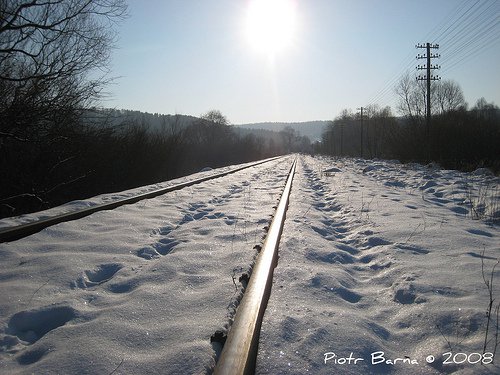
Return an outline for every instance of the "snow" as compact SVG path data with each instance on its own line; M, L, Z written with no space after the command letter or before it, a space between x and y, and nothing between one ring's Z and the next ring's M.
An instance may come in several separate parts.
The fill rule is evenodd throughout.
M411 374L457 373L464 374L499 373L500 368L478 364L443 364L443 353L482 353L489 296L481 274L481 257L484 261L486 276L499 257L498 227L488 223L488 218L499 208L498 180L489 174L468 174L414 165L407 166L394 162L317 158L306 157L299 164L281 243L279 264L275 271L273 289L261 330L257 374L374 374L378 373ZM481 200L484 205L485 220L478 220L469 203ZM394 364L382 363L380 351ZM432 354L436 360L430 365L425 361ZM499 301L500 291L497 287L493 296ZM335 167L342 172L324 174ZM476 362L479 354L470 357L471 362ZM462 361L460 354L455 360Z
M465 353L471 363L482 353L489 296L481 272L482 262L487 278L499 256L498 225L492 222L500 211L499 179L482 169L473 173L442 170L436 166L404 165L395 161L325 158L300 155L295 177L270 298L262 326L256 374L375 374L500 373L498 358L493 366L479 363L443 364L443 352ZM27 238L0 245L0 373L16 374L153 373L184 374L211 373L220 345L210 340L217 330L227 331L243 289L239 278L250 269L278 199L294 155L154 198L50 227ZM19 224L59 213L223 171L217 168L175 181L71 203L48 211L0 221L0 227ZM378 362L382 353L394 363L371 364L372 354ZM497 267L493 297L500 301ZM430 354L436 358L432 364L425 363ZM490 326L490 339L496 331Z
M199 173L159 183L139 187L116 193L111 193L103 194L84 200L77 200L49 209L42 211L15 217L0 219L0 229L33 222L39 220L46 219L55 216L77 211L102 204L111 203L115 201L124 199L166 188L176 185L181 184L200 178L204 178L218 174L223 173L248 165L253 164L252 162L236 165L232 165L216 169L208 167L203 168Z
M211 335L226 328L231 319L242 288L238 278L251 266L256 251L253 247L261 241L288 172L288 159L269 163L161 196L109 211L102 211L79 220L58 224L24 239L0 245L0 374L45 373L78 374L91 373L125 373L129 374L158 373L190 374L203 373L214 366L216 344L210 342Z

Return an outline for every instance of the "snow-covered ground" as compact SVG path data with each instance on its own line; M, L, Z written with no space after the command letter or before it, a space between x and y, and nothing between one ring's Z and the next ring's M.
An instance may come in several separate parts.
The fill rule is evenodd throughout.
M0 220L0 229L33 222L39 220L47 219L52 217L77 211L103 204L106 204L159 190L171 187L175 185L182 184L198 179L205 178L219 174L226 173L239 168L250 165L256 162L250 162L238 165L232 165L216 169L208 167L204 168L201 172L183 177L159 183L144 186L115 193L102 194L85 200L77 200L49 209L16 217L6 218Z
M469 174L395 162L299 157L271 297L263 323L257 363L257 374L368 374L499 373L498 358L492 366L483 351L489 295L482 274L490 278L493 265L500 256L498 226L490 223L500 208L499 180L484 171ZM240 277L250 267L281 192L294 155L152 199L54 226L24 239L0 245L0 374L49 374L195 374L211 372L219 345L209 340L217 330L226 329L242 292ZM130 191L77 203L26 217L0 221L0 226L7 226L135 193ZM500 302L500 266L494 276L493 298ZM493 351L496 320L490 327L488 351ZM464 364L444 363L446 351L452 353L450 361ZM382 354L396 364L381 363ZM156 187L144 187L138 191L148 191Z
M288 173L291 159L285 158L151 199L109 211L102 211L76 221L58 224L24 239L0 245L0 374L111 374L191 374L204 373L214 366L216 344L211 345L210 337L228 324L241 291L240 277L251 265L256 251L253 247L261 242Z
M484 171L468 174L415 165L407 166L392 162L301 157L294 184L281 243L279 264L275 271L273 289L261 330L257 374L419 374L452 373L463 374L500 373L499 358L494 359L497 366L480 364L491 362L490 353L482 356L489 296L482 275L482 259L486 278L490 277L492 268L500 257L499 228L477 218L498 215L500 207L499 181ZM496 269L493 295L496 306L500 301L500 269ZM490 327L488 353L494 349L496 327Z

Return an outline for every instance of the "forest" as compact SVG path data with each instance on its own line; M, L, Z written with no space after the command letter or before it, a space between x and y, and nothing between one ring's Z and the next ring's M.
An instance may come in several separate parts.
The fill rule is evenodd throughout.
M480 98L473 107L469 109L459 84L450 80L438 81L431 86L431 121L427 125L425 115L426 111L425 86L406 74L401 78L394 89L399 99L397 109L399 116L394 115L390 107L382 108L376 105L367 106L362 114L345 108L329 125L322 135L322 142L315 144L316 151L330 155L372 158L397 159L403 162L437 163L444 168L469 171L481 167L489 168L497 174L500 170L500 154L497 149L500 144L500 109L493 103L488 103L484 98Z
M296 150L296 139L302 139L289 129L265 138L251 134L241 135L218 110L213 110L187 123L184 116L178 115L170 116L158 129L143 121L129 120L118 123L102 115L102 111L87 110L66 123L46 122L44 129L31 129L29 133L16 132L14 136L4 137L1 144L0 168L2 175L2 186L0 198L1 216L5 217L48 208L76 199L82 199L104 193L118 191L159 182L196 172L206 167L214 168L266 158Z

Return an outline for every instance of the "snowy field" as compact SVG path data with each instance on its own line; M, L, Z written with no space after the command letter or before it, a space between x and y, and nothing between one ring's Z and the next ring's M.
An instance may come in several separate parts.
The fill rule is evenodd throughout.
M202 172L156 184L148 185L116 193L103 194L84 200L76 200L53 208L38 212L23 215L19 217L0 219L0 229L33 222L39 220L47 219L55 216L69 213L97 206L98 205L112 203L116 201L125 199L167 188L180 184L186 183L190 181L229 172L236 169L253 164L253 162L229 166L216 169L205 168Z
M484 171L468 174L414 165L407 166L396 163L347 159L338 160L304 157L298 165L280 248L279 264L275 271L272 294L263 322L257 367L258 374L429 374L448 373L465 374L500 373L499 358L494 359L497 366L481 364L491 362L489 353L482 357L489 295L482 276L481 259L487 278L500 255L498 226L489 225L486 219L500 212L499 180ZM500 301L500 269L496 270L493 294L497 305ZM490 327L488 351L493 351L496 330Z
M500 210L499 180L482 170L470 174L391 162L299 156L271 297L263 322L256 373L261 374L427 374L448 373L465 374L500 373L499 358L490 364L495 342L496 321L492 315L486 352L483 356L489 298L482 271L488 281L500 254L498 225L491 222ZM243 289L239 277L248 271L283 188L294 155L152 199L95 214L76 221L58 224L24 239L0 245L0 374L203 374L212 372L219 345L209 339L218 330L226 330ZM0 221L0 228L135 193L130 191L84 201L25 217ZM500 266L494 277L493 298L500 302ZM198 174L167 183L171 184L205 175ZM149 191L159 185L134 190Z
M192 374L205 373L214 366L216 344L212 345L209 338L218 330L224 329L230 321L241 290L239 278L251 265L256 251L253 246L260 243L280 195L292 158L265 164L135 204L97 213L79 220L56 225L24 239L0 245L0 374L111 374Z

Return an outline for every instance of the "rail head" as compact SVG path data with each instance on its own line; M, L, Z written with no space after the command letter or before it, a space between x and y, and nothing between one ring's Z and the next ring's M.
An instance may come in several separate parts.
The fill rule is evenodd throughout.
M296 160L294 160L283 192L262 248L258 256L251 276L241 302L237 309L234 321L229 331L228 336L214 371L216 375L254 374L260 328L271 290L273 272L277 262L278 250L279 243L282 232L296 165Z

